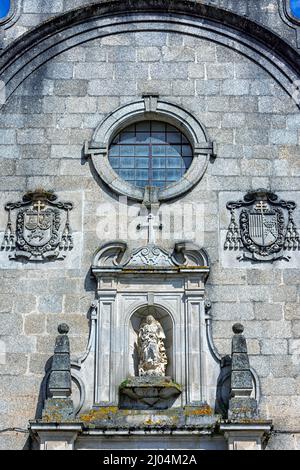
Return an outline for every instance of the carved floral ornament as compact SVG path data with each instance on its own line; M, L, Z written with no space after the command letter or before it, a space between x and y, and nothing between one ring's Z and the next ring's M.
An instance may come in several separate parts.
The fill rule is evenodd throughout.
M8 251L13 253L8 257L11 259L25 259L31 261L43 261L53 259L65 259L67 251L73 248L72 230L71 230L69 214L73 207L72 202L62 202L57 200L57 196L52 191L37 190L24 195L21 201L7 203L5 209L8 213L8 220L1 247L1 251ZM65 222L62 229L62 213L66 213ZM18 210L15 216L15 223L13 220L13 211Z
M251 260L259 262L281 260L289 261L291 257L286 253L300 249L300 237L293 217L293 213L296 207L296 202L279 199L277 195L270 191L263 189L247 193L242 200L227 202L227 208L231 214L231 218L226 237L224 246L225 250L241 251L243 253L237 258L240 260Z

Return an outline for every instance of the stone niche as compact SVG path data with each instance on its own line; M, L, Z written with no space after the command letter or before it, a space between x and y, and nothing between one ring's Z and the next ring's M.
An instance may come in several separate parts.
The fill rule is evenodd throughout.
M163 307L151 306L143 307L134 312L130 319L129 344L129 377L120 385L119 392L119 404L121 408L144 409L169 409L181 393L181 386L172 381L174 360L173 357L173 335L174 337L172 317ZM164 337L163 341L167 363L166 367L165 374L161 376L146 375L142 376L139 372L139 364L138 337L141 326L148 316L153 317L161 326Z
M164 308L157 306L153 306L145 306L138 309L133 313L130 319L129 344L129 350L130 354L129 361L129 374L132 376L139 376L138 365L138 353L137 349L138 341L138 333L141 325L146 316L151 315L157 320L159 321L163 329L165 336L164 342L166 350L167 360L166 376L173 376L173 324L171 315Z
M85 356L72 364L72 376L77 385L77 412L86 412L92 408L112 406L131 409L162 409L192 407L209 407L214 411L216 402L218 378L220 374L220 358L214 353L215 349L211 342L210 325L210 316L205 307L205 283L209 273L209 260L204 250L197 247L180 244L175 245L173 253L169 253L157 246L145 246L129 254L125 243L118 242L107 244L100 248L94 259L92 272L97 281L97 294L90 314L91 330L88 348ZM151 315L160 322L165 336L164 343L167 359L167 365L164 377L147 378L139 377L137 349L137 339L140 326L147 315Z

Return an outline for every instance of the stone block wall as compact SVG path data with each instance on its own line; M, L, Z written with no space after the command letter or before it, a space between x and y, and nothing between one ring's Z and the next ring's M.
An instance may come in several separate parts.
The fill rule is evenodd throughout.
M229 215L224 206L225 201L238 199L249 190L264 187L277 192L282 198L289 197L297 202L296 219L300 227L299 109L268 72L251 60L221 44L187 35L163 32L133 32L90 41L70 49L45 64L27 78L2 108L0 119L0 235L2 239L6 223L5 202L19 200L26 191L41 187L54 190L60 199L74 202L71 220L74 229L75 247L65 260L44 264L9 261L7 252L0 253L0 340L6 351L5 360L0 363L0 428L15 427L26 428L28 420L38 416L42 398L40 391L46 364L53 353L57 325L63 321L69 323L72 354L77 356L84 351L88 337L87 313L96 288L89 271L94 251L103 241L96 230L101 222L101 203L116 203L116 197L98 178L82 155L84 141L90 139L95 128L106 115L120 105L140 98L143 93L156 92L163 98L179 104L197 117L207 128L210 138L218 143L218 156L197 186L181 200L204 204L204 234L203 245L211 257L212 266L207 288L212 304L214 340L221 355L229 354L233 323L241 321L244 325L250 353L250 362L261 379L261 411L264 418L273 419L276 430L291 431L290 435L274 435L269 444L270 449L299 448L299 434L293 432L299 428L300 380L300 362L299 253L293 253L293 265L283 262L262 267L249 264L237 267L234 254L224 260L222 234L229 224ZM48 17L85 2L23 0L23 16L11 38ZM26 434L0 433L0 448L21 448L26 445ZM207 1L242 13L246 7L249 14L249 2ZM260 1L261 16L265 18L270 5L275 8L269 14L275 14L276 2ZM165 246L170 247L173 243L165 241Z
M284 35L285 39L291 44L295 46L297 43L296 34L291 24L287 24L281 19L286 17L284 17L281 3L286 0L194 0L197 2L221 8L235 13L243 17L247 17L275 31L280 35ZM19 18L16 24L9 28L5 34L3 46L5 47L18 37L50 18L57 16L74 9L89 5L91 2L87 0L14 0L18 3ZM176 4L176 0L170 0L170 4ZM127 0L122 0L125 4Z

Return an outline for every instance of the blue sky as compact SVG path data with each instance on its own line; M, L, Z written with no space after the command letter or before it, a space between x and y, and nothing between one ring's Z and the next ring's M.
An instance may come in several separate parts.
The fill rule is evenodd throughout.
M5 17L8 13L10 9L10 0L0 0L0 18L1 18Z
M300 0L290 0L291 10L294 15L295 16L299 18L300 18Z

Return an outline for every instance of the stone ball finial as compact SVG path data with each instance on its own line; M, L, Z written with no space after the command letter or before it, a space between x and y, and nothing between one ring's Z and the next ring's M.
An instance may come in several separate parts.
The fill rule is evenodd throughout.
M242 334L244 330L244 326L243 325L239 323L235 323L232 328L232 329L235 334Z
M66 323L62 323L60 324L59 324L58 328L58 332L61 334L67 334L69 331L69 327Z

